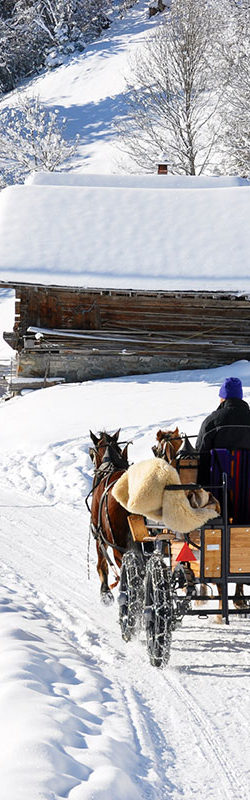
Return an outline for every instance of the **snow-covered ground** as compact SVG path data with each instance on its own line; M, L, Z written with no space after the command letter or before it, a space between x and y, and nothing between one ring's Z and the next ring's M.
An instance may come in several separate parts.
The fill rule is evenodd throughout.
M186 618L174 635L169 666L162 672L150 667L143 638L126 645L122 640L118 623L117 588L113 607L101 606L94 541L89 539L89 519L84 500L92 484L92 463L88 455L89 429L114 431L121 426L121 439L134 441L129 450L130 462L149 457L158 427L179 425L181 431L196 435L203 417L218 404L218 387L226 374L241 376L246 400L250 401L250 362L242 362L218 369L131 377L47 388L0 403L0 785L0 800L207 800L247 800L250 781L248 680L250 669L249 647L250 619L231 617L229 627L216 625L214 619ZM117 173L120 169L116 135L111 123L123 109L124 78L130 53L147 37L158 19L149 22L145 3L137 3L123 20L117 20L108 32L90 46L85 53L52 72L25 83L25 88L68 118L70 136L82 126L81 169L90 173ZM2 338L2 331L14 328L14 292L0 288L0 371L13 353ZM237 285L238 265L232 278L241 291L247 290L247 274ZM191 264L185 288L193 288L197 278ZM126 269L119 285L130 288ZM102 273L102 285L110 285L110 277ZM13 92L5 104L15 102L18 92ZM167 286L177 288L177 275ZM226 276L220 288L229 288ZM62 275L67 284L70 273Z
M181 431L196 434L204 415L218 404L218 387L226 374L241 376L246 400L250 401L250 363L243 362L219 369L131 377L56 387L29 393L0 404L0 529L1 553L0 578L0 726L1 800L123 800L221 800L246 800L250 777L248 700L250 619L230 617L230 627L216 625L214 619L185 618L182 627L174 633L170 662L165 671L157 671L149 663L143 638L126 645L122 640L118 623L117 589L114 606L106 608L100 603L94 541L88 535L89 518L84 500L92 481L92 463L88 455L89 431L122 429L121 439L134 441L129 450L130 462L150 456L157 428L179 424ZM12 329L13 298L2 297L0 312L8 329Z

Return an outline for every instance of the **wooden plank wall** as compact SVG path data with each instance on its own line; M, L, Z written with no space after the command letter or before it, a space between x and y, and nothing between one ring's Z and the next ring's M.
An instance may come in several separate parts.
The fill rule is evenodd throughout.
M25 286L16 289L17 311L15 330L23 337L29 325L51 328L72 330L103 329L165 332L177 336L195 334L204 336L227 335L231 337L242 337L249 342L250 328L250 298L221 292L141 292L131 291L66 289L59 287L45 287Z
M103 371L108 356L122 360L122 354L130 359L131 366L130 371L143 372L171 369L217 366L241 359L250 360L250 300L249 296L223 292L167 292L84 289L72 287L51 287L28 285L16 285L16 315L12 345L24 355L24 342L26 357L32 352L32 359L39 359L37 341L32 349L32 342L26 336L29 326L65 331L64 338L49 336L49 341L44 337L45 348L50 348L64 359L66 374L70 354L74 354L80 366L82 357L94 355L100 363L103 358ZM86 332L83 339L68 337L67 332ZM113 360L112 374L117 374L118 364ZM130 369L126 366L127 375ZM151 359L147 366L147 358ZM86 335L91 333L91 339Z

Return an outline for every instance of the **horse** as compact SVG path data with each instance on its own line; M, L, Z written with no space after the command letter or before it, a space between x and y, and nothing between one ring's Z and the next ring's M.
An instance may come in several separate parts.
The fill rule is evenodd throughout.
M118 503L112 495L112 487L118 479L127 469L129 465L127 456L128 442L122 450L118 442L120 429L113 434L103 431L97 436L90 431L90 436L95 447L89 447L89 453L94 465L95 470L92 488L90 494L92 494L90 529L96 541L97 557L97 570L101 583L100 591L102 601L106 604L111 603L114 599L111 589L119 582L119 575L107 551L108 548L112 548L114 559L118 568L120 569L123 555L128 549L131 541L131 535L127 519L130 513ZM108 583L109 565L113 568L115 575L115 581L110 587ZM88 506L88 497L86 501Z
M157 445L153 446L152 449L153 452L156 457L163 458L170 464L174 467L176 466L175 456L182 444L183 440L179 433L178 427L173 431L170 430L166 431L159 429L156 435Z
M185 484L193 484L197 483L198 469L198 456L186 435L180 435L178 426L174 431L168 430L167 431L159 430L156 435L157 445L153 446L152 450L155 456L159 458L163 458L179 472L181 482ZM186 491L187 495L190 500L190 492ZM197 495L196 500L200 506L198 495Z
M178 426L172 431L170 430L164 431L160 429L156 434L157 444L152 447L155 456L164 458L169 463L173 466L178 468L180 479L182 483L197 482L198 466L198 460L199 456L193 448L185 435L184 439L180 436ZM244 608L246 604L244 593L243 584L237 583L233 600L235 608ZM204 490L198 490L194 492L187 492L191 505L196 502L196 500L200 501L199 493ZM219 608L221 608L221 587L217 585L219 600ZM207 586L201 586L201 590L205 597L207 593ZM216 622L222 622L221 616L217 615ZM193 539L197 539L197 534L192 533ZM180 465L184 458L184 467Z

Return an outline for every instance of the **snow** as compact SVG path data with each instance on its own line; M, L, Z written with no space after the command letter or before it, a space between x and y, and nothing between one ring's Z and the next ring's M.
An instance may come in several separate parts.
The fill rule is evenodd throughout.
M2 337L2 332L8 330L8 329L12 330L14 323L14 292L9 289L2 288L0 291L0 364L5 360L9 361L12 356L14 355L13 351L10 347L4 340ZM9 329L9 325L11 326Z
M52 110L56 109L67 121L67 130L70 137L80 132L80 160L72 161L72 170L50 175L39 173L31 175L25 186L15 186L0 193L0 281L34 281L47 284L105 287L115 288L232 290L237 292L250 291L249 260L249 181L235 177L148 175L146 163L144 176L127 174L131 168L128 157L120 151L115 122L126 113L126 87L125 76L131 74L130 57L141 48L160 22L160 15L149 20L147 4L141 0L121 19L114 12L112 26L81 55L75 56L55 70L43 73L8 95L3 104L12 106L25 94L36 96Z
M250 186L250 182L246 179L235 176L210 176L206 175L196 176L162 175L160 176L152 174L129 175L125 174L100 174L80 173L73 171L69 172L33 172L26 178L25 185L70 186L115 187L163 189L168 189L172 188L177 189L191 188L195 189L214 188L226 188L244 186Z
M90 44L82 54L66 59L64 64L55 70L43 72L32 80L27 80L3 100L3 107L12 106L18 103L23 94L37 98L51 110L55 110L66 120L68 137L74 137L77 133L81 136L79 153L73 164L79 171L108 173L121 172L121 164L126 172L128 161L118 146L118 139L114 124L117 118L125 113L126 89L125 77L130 75L130 59L136 50L142 48L145 40L151 36L160 19L149 20L147 3L143 0L139 0L121 20L115 9L111 27L98 39Z
M176 289L185 283L187 289L193 280L199 289L207 285L218 289L226 286L245 290L250 287L249 267L250 253L249 219L250 215L250 192L247 186L223 188L179 189L136 188L138 186L87 186L34 184L7 188L0 193L0 278L5 281L34 280L49 283L119 287L160 289L170 288L169 281L175 281Z
M84 500L92 484L92 463L88 454L90 431L121 429L121 439L134 442L129 448L130 463L150 456L158 428L178 426L190 435L196 434L204 416L217 406L219 386L226 375L238 375L243 380L245 400L250 401L250 362L242 361L222 368L130 377L59 386L33 391L0 404L0 538L1 542L0 589L0 688L1 800L111 800L198 800L202 794L203 800L246 800L249 784L249 716L247 686L249 675L249 619L230 617L230 627L218 626L212 617L205 619L186 617L174 635L169 666L161 672L150 666L142 636L129 644L123 643L118 623L117 588L113 607L101 607L94 541L88 541L89 518ZM9 330L12 325L13 295L1 294L1 328L4 316Z
M150 666L142 636L127 645L122 640L118 622L117 588L113 607L101 606L94 540L89 540L89 515L84 501L92 485L93 471L88 451L91 431L121 429L121 440L133 441L129 448L130 462L150 457L158 428L174 427L195 436L204 417L218 404L218 388L227 374L242 378L245 398L250 403L250 362L242 361L222 368L120 378L38 389L0 403L0 621L0 752L1 800L163 800L246 800L250 778L249 739L249 619L230 617L230 627L216 625L213 617L205 619L186 617L174 634L169 666L161 672ZM16 187L0 194L1 214L0 281L29 281L146 288L232 288L236 291L249 291L248 185L236 178L167 179L168 190L159 176L124 176L111 174L117 171L117 151L112 121L123 109L124 76L129 53L143 41L157 21L148 22L146 5L139 3L81 56L23 86L50 106L59 108L68 119L71 136L84 124L83 172L49 176L35 175L25 187ZM3 285L0 289L0 364L14 353L2 339L2 332L14 328L15 293ZM100 236L99 250L90 239L88 225L97 212ZM4 102L15 102L19 92L13 92ZM168 278L163 260L163 251L168 261ZM137 223L146 214L139 233ZM70 226L74 226L74 241L70 235Z

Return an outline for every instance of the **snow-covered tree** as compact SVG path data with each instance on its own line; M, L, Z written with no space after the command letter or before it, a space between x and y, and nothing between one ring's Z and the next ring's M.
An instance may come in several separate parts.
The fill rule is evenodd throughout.
M162 158L167 159L170 171L174 173L199 174L209 167L211 157L218 135L218 127L215 120L215 112L219 103L220 89L216 77L214 53L215 49L216 11L215 4L206 0L172 0L170 11L164 12L164 20L144 47L132 61L130 67L133 80L127 81L127 115L118 125L123 147L131 156L134 162L145 170L151 171Z
M64 61L65 57L76 50L83 50L86 42L94 36L98 36L104 28L109 25L107 14L109 0L5 0L0 3L0 93L8 91L17 85L18 81L24 77L35 73L44 66L56 66Z
M240 4L231 4L229 9L227 5L229 24L228 22L227 39L224 43L224 65L230 76L228 81L223 104L221 110L221 127L223 139L224 159L223 157L224 171L246 177L250 177L250 0L243 0Z
M73 140L67 140L63 135L66 123L65 119L61 119L56 110L49 110L42 105L38 98L25 97L19 105L11 109L3 109L0 113L0 167L2 174L2 182L8 183L15 182L22 182L27 174L33 170L43 170L53 171L59 168L75 154L78 142L78 136Z
M13 89L22 78L35 72L43 65L43 54L45 50L49 45L49 37L42 25L34 5L27 6L27 4L21 1L15 4L11 17L5 19L0 17L0 94Z

